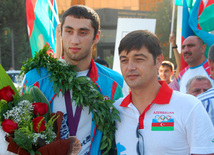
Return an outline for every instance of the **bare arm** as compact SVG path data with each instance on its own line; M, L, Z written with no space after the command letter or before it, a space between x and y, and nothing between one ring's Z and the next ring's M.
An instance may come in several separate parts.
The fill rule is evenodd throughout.
M56 47L55 56L54 57L58 59L62 56L62 44L61 29L61 24L58 24L56 30Z
M177 67L175 75L176 79L178 79L178 77L180 70L180 54L178 52L177 48L172 48L173 51L175 56L176 64ZM169 41L169 43L172 43L172 47L176 47L177 46L176 43L174 34L173 32L171 36L170 34Z

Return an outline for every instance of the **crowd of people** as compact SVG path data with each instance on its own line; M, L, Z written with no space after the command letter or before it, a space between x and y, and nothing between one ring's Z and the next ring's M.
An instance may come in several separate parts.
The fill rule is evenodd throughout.
M116 121L116 126L115 141L116 147L114 151L118 154L135 155L179 155L214 154L214 92L213 84L214 70L214 45L209 49L209 58L205 58L205 52L206 46L200 38L196 36L190 36L183 41L182 48L183 57L188 66L184 69L180 71L180 56L178 52L174 34L170 36L169 41L172 45L172 49L175 55L176 63L176 72L172 62L164 59L163 54L158 37L154 34L146 30L138 30L130 32L121 40L118 48L121 71L122 75L109 68L108 64L100 59L92 60L92 47L100 40L100 20L98 14L92 9L86 6L80 5L76 5L71 7L63 13L61 24L57 26L56 38L57 44L55 57L58 59L64 59L67 63L78 66L77 76L89 76L96 85L98 90L107 99L115 100L114 105L119 112L121 121ZM48 77L46 68L40 68L40 74L38 74L37 69L33 69L26 74L23 83L25 89L27 86L36 85L45 94L51 105L51 112L55 113L59 111L63 113L63 118L60 130L60 135L62 139L66 139L70 136L75 136L81 143L80 155L87 155L85 154L97 155L103 153L99 150L102 134L95 126L93 120L93 113L89 113L89 107L77 107L75 102L67 101L61 92L57 96L53 89L53 84ZM72 90L68 94L72 99ZM69 121L71 116L75 123ZM127 85L129 86L129 90L124 89ZM68 109L68 104L73 105ZM72 115L67 111L73 111ZM159 82L158 77L161 79Z

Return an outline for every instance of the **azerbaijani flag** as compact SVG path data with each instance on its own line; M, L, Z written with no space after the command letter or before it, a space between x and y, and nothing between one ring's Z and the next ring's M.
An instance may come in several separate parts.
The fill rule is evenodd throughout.
M188 8L186 1L187 0L183 0L183 11L182 26L182 35L181 44L183 44L183 41L189 36L194 35L194 33L191 28L188 22L189 20L189 16L190 16ZM181 59L180 66L182 71L188 64L184 61L183 56L181 51Z
M189 20L189 24L191 28L197 36L201 38L208 46L206 49L205 55L207 58L209 47L213 45L211 44L214 44L214 35L210 33L209 32L214 30L214 0L196 0L196 1L193 7Z
M153 119L152 122L152 128L151 126L152 131L174 131L174 119L171 119L167 121L163 121L159 122L155 119Z
M45 46L43 45L49 45L52 49L51 53L52 52L54 53L56 46L56 39L55 37L56 27L59 20L58 17L57 9L56 0L26 0L26 12L27 20L28 34L32 53L32 57L34 57L35 53L36 52L37 52Z

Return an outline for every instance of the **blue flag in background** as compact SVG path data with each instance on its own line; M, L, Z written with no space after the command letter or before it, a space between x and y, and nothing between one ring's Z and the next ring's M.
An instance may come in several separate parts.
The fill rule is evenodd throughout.
M214 18L214 1L212 0L196 0L196 1L192 10L189 20L189 24L191 28L194 32L196 36L200 37L204 42L205 43L208 45L205 52L205 55L207 58L208 54L209 47L213 45L214 43L214 35L206 31L203 31L207 29L204 29L204 30L200 27L198 19L202 18L200 16L202 13L203 15L204 10L208 10L209 8L209 12L205 15L203 16L207 18L207 20L203 22L210 26L209 29L210 30L214 30L213 20ZM208 3L208 7L207 5ZM210 17L212 18L209 18Z
M189 8L192 8L193 4L193 0L186 0L186 3ZM183 0L176 0L175 4L179 6L182 6L183 4Z

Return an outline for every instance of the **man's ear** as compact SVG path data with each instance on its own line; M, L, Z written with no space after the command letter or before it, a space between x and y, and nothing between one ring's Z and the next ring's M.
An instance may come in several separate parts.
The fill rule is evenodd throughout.
M174 71L172 71L171 74L172 77L174 75Z
M161 65L163 60L163 54L159 54L161 55L158 55L156 59L156 64L158 70Z
M202 48L203 54L205 54L206 46L206 44L204 44L200 47Z
M94 44L97 44L99 42L100 38L101 31L99 29L96 35L94 40Z

